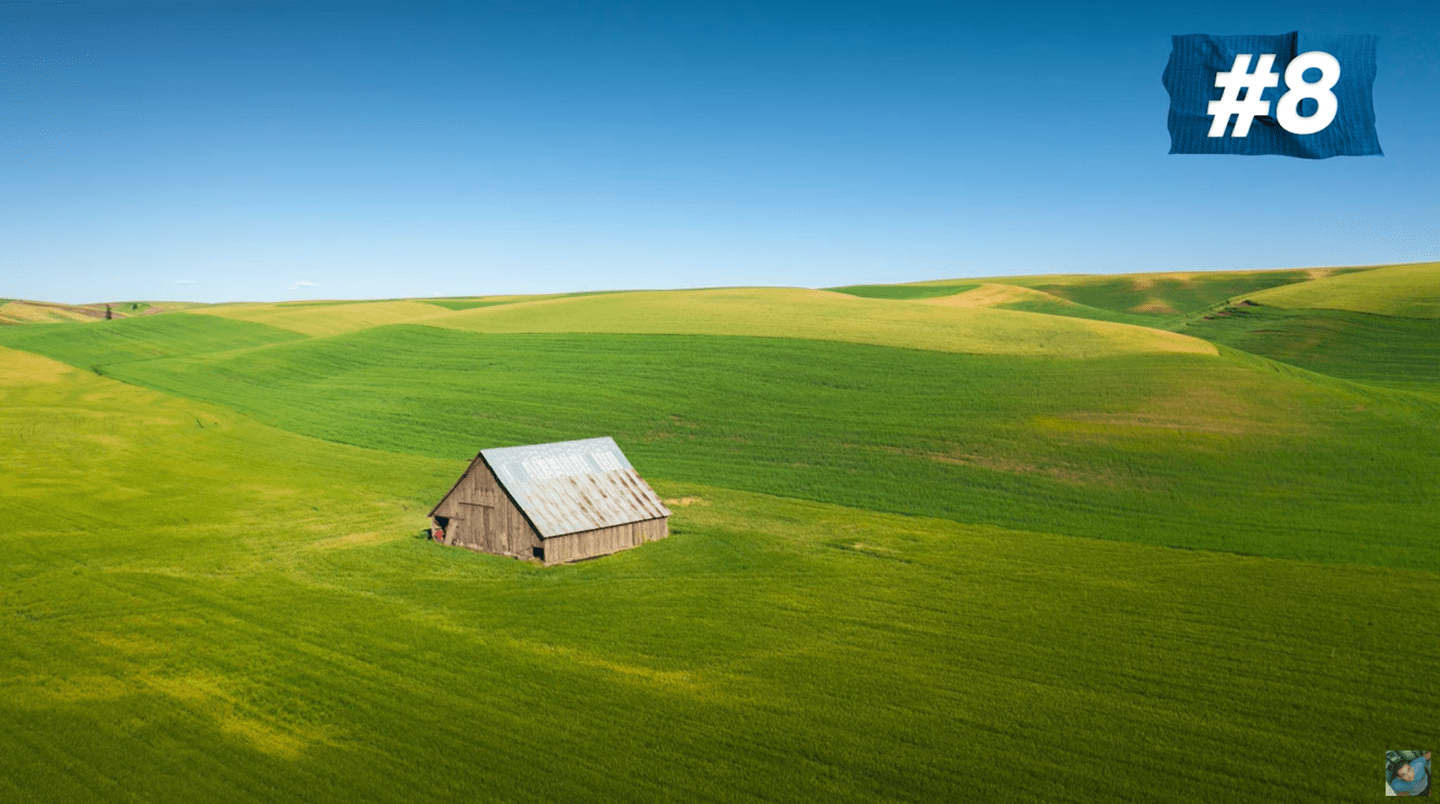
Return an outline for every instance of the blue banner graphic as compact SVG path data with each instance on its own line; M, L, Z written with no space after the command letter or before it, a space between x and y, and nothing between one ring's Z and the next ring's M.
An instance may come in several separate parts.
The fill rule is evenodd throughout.
M1382 155L1375 126L1372 92L1376 69L1376 35L1317 35L1294 32L1289 34L1218 36L1198 34L1172 36L1173 50L1162 79L1171 99L1168 124L1172 140L1170 153L1258 155L1272 154L1314 159L1338 156Z

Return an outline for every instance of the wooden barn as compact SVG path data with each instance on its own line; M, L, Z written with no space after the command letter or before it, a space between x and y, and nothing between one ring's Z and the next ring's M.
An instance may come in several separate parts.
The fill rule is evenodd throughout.
M667 537L670 512L634 469L611 437L482 450L431 513L437 537L448 545L458 545L479 551L541 561L550 565L603 555Z

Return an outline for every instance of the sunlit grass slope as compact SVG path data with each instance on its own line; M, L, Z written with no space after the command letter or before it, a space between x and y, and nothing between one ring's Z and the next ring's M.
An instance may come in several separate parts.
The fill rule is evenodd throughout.
M1389 316L1413 318L1440 318L1440 263L1422 263L1381 267L1361 272L1332 276L1312 282L1279 287L1248 296L1253 300L1264 305L1289 309L1320 309L1343 310Z
M212 306L195 312L268 325L311 336L323 336L345 333L388 324L418 322L445 315L449 312L555 298L563 294L522 296L514 295L421 299L314 301L267 303L242 303Z
M1065 317L1106 321L1150 327L1156 326L1158 320L1154 316L1103 309L1078 303L1057 295L1019 285L999 283L984 283L970 290L950 295L922 299L922 303L958 307L984 307Z
M1162 320L1202 309L1235 297L1274 287L1310 281L1315 277L1330 274L1330 269L1315 270L1278 270L1243 272L1193 272L1147 273L1105 276L1022 277L1011 281L1088 306L1120 312L1143 315Z
M422 458L384 454L319 441L265 427L229 410L132 387L33 354L0 348L0 413L7 450L0 452L5 517L0 517L0 533L72 534L84 545L99 547L117 533L146 534L141 542L125 545L146 561L183 561L187 551L220 542L240 552L269 549L267 541L293 542L301 534L351 526L385 530L414 525L415 512L405 513L395 499L424 492L450 474L448 465ZM408 468L382 485L373 481L377 468L397 461ZM196 487L211 490L197 497Z
M104 319L107 305L103 303L75 305L19 300L0 299L0 326L20 324L81 322ZM139 315L147 315L202 306L196 303L184 302L115 302L110 304L112 320Z
M1153 316L1127 313L1087 306L1059 296L1019 285L994 282L952 284L948 282L933 284L855 286L831 288L832 291L868 298L914 301L943 306L973 308L983 307L1077 318L1133 324L1149 327L1157 323Z
M510 303L520 301L533 301L559 297L566 295L581 295L579 294L539 294L535 295L507 295L464 297L414 299L422 302L452 310L464 310Z
M1342 802L1373 794L1375 745L1424 743L1428 692L1414 685L1440 658L1431 644L1392 637L1393 612L1425 611L1439 592L1435 573L1311 564L1076 539L880 513L673 482L645 469L676 511L672 538L602 560L551 569L437 546L415 537L418 513L463 464L332 445L267 428L216 407L135 388L35 357L0 349L0 489L0 724L0 800L32 802L729 801L1270 801L1285 795ZM1017 781L1014 762L1038 751L1045 767L1043 788Z
M612 435L639 464L665 477L873 509L1064 534L1342 562L1440 568L1440 550L1432 531L1440 479L1440 441L1434 404L1403 393L1351 385L1245 356L1152 355L1069 360L947 353L818 341L732 337L544 334L491 335L405 324L222 355L116 364L103 370L127 381L231 407L275 426L333 441L455 459L470 458L480 447Z
M9 324L57 323L90 320L104 317L104 306L67 305L23 300L0 300L0 325Z
M1154 353L1214 354L1214 347L1200 340L1146 328L984 308L962 308L854 297L826 291L776 288L739 288L714 290L636 292L573 297L470 310L424 321L428 325L484 333L534 333L538 332L739 335L837 341L961 353L1085 357Z
M258 324L221 318L184 315L156 315L119 320L58 324L51 326L23 326L0 328L0 345L42 354L82 368L101 367L122 362L148 360L170 356L219 352L299 339L304 337L294 332Z
M998 283L983 283L964 291L949 295L925 298L922 303L945 306L972 308L979 307L998 307L1023 302L1052 304L1065 307L1078 306L1074 302L1046 293L1017 285Z
M446 308L414 300L392 300L368 302L308 302L254 303L219 305L195 311L200 314L256 323L313 336L324 336L356 331L380 325L415 321L448 313Z
M1322 269L1276 270L1237 272L1178 272L1111 275L1042 275L966 280L946 280L891 286L890 298L920 298L957 292L949 289L965 282L999 283L1027 287L1081 305L1074 308L1053 304L1037 306L1034 300L1022 300L1010 307L1060 315L1095 318L1095 310L1107 311L1120 322L1162 322L1219 304L1231 299L1271 288L1309 282L1318 278L1371 269L1363 268ZM882 291L872 289L871 294L879 295Z

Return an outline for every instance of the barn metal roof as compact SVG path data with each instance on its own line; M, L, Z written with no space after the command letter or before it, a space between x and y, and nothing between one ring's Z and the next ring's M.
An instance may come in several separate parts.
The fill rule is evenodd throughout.
M545 538L672 515L655 493L636 472L610 436L573 441L482 450L481 454L515 502Z

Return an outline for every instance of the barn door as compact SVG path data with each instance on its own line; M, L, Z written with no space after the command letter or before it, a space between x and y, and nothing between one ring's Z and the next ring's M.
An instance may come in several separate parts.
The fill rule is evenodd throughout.
M486 507L484 510L487 529L493 534L497 554L508 555L512 554L508 531L504 526L495 507Z
M503 554L508 553L508 540L503 530L498 527L500 523L493 506L477 502L462 502L468 520L470 524L473 542L479 548L487 552Z

